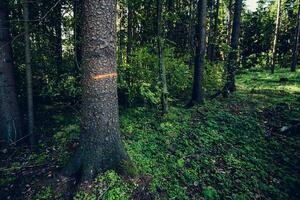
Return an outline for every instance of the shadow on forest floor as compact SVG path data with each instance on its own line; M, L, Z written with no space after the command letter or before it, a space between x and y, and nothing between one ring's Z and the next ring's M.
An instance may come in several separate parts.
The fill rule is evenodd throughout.
M109 171L97 177L90 187L80 189L75 196L74 200L85 199L95 199L96 193L104 199L204 199L300 199L300 139L299 135L293 135L279 132L282 127L294 125L295 121L300 120L300 101L298 89L300 82L293 82L294 86L291 90L273 87L273 81L265 80L252 80L249 73L242 74L237 78L238 86L238 91L227 99L221 97L211 101L207 101L205 105L188 109L172 106L168 114L163 117L153 108L140 107L121 110L120 119L122 136L128 152L137 169L138 176L131 179L121 177L113 171ZM64 106L60 107L45 106L38 114L38 131L40 135L39 146L39 152L33 154L24 146L17 148L13 147L1 146L0 151L1 156L0 181L0 199L62 199L63 194L55 174L60 167L64 165L69 155L78 146L79 128L79 121L76 109ZM275 82L278 77L288 73L283 71L274 75ZM265 73L261 72L257 75L264 77ZM288 78L297 76L288 74Z

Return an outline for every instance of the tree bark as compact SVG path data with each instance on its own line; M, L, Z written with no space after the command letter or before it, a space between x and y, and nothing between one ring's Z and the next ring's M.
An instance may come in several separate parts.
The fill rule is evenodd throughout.
M54 27L55 31L55 62L57 69L57 77L59 77L62 72L62 59L63 61L62 54L62 15L61 11L62 7L62 3L60 2L56 5L55 10L55 14L56 14Z
M235 79L235 75L237 67L238 59L238 45L240 30L240 26L242 7L242 0L236 0L235 3L234 14L232 32L231 36L230 51L228 55L228 56L225 69L226 69L226 83L223 91L225 95L229 92L233 92L236 90Z
M218 31L219 19L219 8L220 0L217 0L215 8L214 23L213 31L212 42L211 56L211 60L214 61L216 60L217 46Z
M74 53L75 63L80 70L80 68L82 60L82 30L83 22L82 18L83 14L82 15L83 9L83 5L82 0L75 0L73 1L74 17L74 22L75 20L74 29Z
M230 45L231 40L232 28L232 1L234 0L229 0L228 10L228 14L227 29L227 40L226 40L228 45Z
M161 98L162 113L167 113L168 109L167 96L168 94L166 76L166 71L164 63L163 46L163 41L162 37L163 34L161 29L162 25L161 26L162 10L162 0L157 0L157 34L158 52L159 64L161 84L162 89Z
M299 48L299 44L300 28L300 1L298 1L298 8L297 25L295 34L295 38L293 51L292 58L291 71L294 72L296 71L297 63L297 59Z
M82 123L81 130L80 146L77 151L63 171L65 175L69 176L80 172L81 176L81 180L91 180L97 174L109 169L116 169L121 166L123 161L127 161L128 157L123 147L119 133L117 90L116 57L116 26L115 22L116 16L116 0L84 0L84 6L83 41L83 71L84 69L83 82L82 113L81 119Z
M201 0L203 1L198 1L197 8L197 18L198 24L196 28L196 54L195 58L194 77L193 85L192 98L192 103L200 104L204 102L203 85L203 79L204 61L205 57L206 31L206 12L207 0Z
M127 63L131 63L130 57L131 57L132 48L133 32L133 19L134 15L133 4L132 0L129 0L128 3L128 19L126 20L128 20L127 24L128 22L127 33Z
M214 13L213 14L214 6L214 0L209 0L208 3L209 7L208 5L209 11L208 9L209 17L209 24L208 39L207 52L207 56L210 61L212 61L212 45L213 29Z
M281 0L278 0L278 5L277 12L276 23L274 39L273 43L272 52L271 68L271 72L274 73L275 69L275 63L277 51L276 48L277 50L277 45L279 33L280 28L281 16Z
M21 120L17 100L15 79L14 78L14 73L12 57L12 51L10 42L10 38L8 18L8 5L7 1L0 1L0 131L4 140L8 143L12 143L17 141L22 135L21 128Z
M29 28L29 20L28 1L24 0L23 8L24 8L23 16L24 20L25 42L25 57L26 69L27 93L28 119L28 132L30 140L31 147L34 148L36 143L35 139L34 126L34 120L33 101L32 81L31 56L30 47Z

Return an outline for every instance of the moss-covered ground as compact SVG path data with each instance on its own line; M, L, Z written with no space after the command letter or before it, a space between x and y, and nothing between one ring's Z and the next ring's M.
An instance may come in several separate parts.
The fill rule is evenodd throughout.
M109 171L99 176L89 189L82 189L77 192L74 199L131 199L204 199L208 200L225 199L300 199L300 132L281 132L280 129L300 123L300 70L296 73L291 73L286 70L281 70L272 75L268 72L256 71L245 71L237 76L237 91L228 98L218 97L212 100L207 100L204 105L188 109L178 105L170 107L169 113L163 117L155 108L138 107L127 109L121 109L120 119L122 136L128 153L136 167L125 169L136 176L132 178L120 176L113 171ZM61 123L66 118L66 114L52 115L52 120L65 125L54 128L55 135L48 145L40 143L41 152L12 162L8 162L0 168L0 193L4 199L11 195L12 200L19 197L35 199L52 199L59 198L60 194L55 191L55 184L44 181L53 178L51 172L55 173L56 166L62 165L66 159L66 152L75 145L69 141L76 141L79 134L79 127L76 120L69 120L65 123ZM16 176L28 171L29 166L39 166L32 171L37 177L30 179L26 173L22 176L28 181L21 181ZM3 158L7 158L9 153L2 150ZM34 192L25 192L30 187ZM21 193L14 196L13 191ZM35 174L41 172L40 176Z

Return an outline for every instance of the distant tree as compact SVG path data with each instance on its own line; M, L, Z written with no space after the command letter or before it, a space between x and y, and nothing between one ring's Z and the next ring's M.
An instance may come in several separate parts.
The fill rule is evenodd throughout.
M277 45L280 28L281 16L281 0L278 0L277 14L276 19L276 24L274 38L272 50L272 54L271 67L271 72L274 73L275 67L276 58L277 50Z
M117 90L116 57L116 27L115 23L116 11L116 0L85 0L84 5L83 42L82 46L83 50L83 57L82 64L84 72L83 79L82 116L82 128L80 142L80 146L77 151L63 171L64 174L68 176L79 173L82 177L82 180L91 180L96 174L109 169L117 169L128 157L123 147L119 133Z
M127 63L130 63L130 59L132 50L133 37L133 33L134 27L133 28L134 13L133 0L128 0L128 5L127 10L128 8L127 26Z
M168 107L167 98L168 93L166 77L166 71L164 63L163 46L163 37L161 21L162 19L162 1L164 0L157 0L157 35L158 53L159 63L160 75L162 92L161 95L161 100L162 112L165 113L168 111Z
M61 75L62 71L62 3L60 0L55 7L54 11L55 17L54 25L55 35L55 45L54 43L55 51L55 62L57 69L56 69L58 77Z
M36 141L35 143L34 123L33 100L32 78L31 59L30 45L29 28L29 17L28 0L24 0L23 6L24 10L23 14L24 20L24 27L25 33L24 31L25 41L25 53L26 73L27 93L27 99L28 113L27 111L28 117L28 132L30 140L31 147L34 148Z
M232 9L233 11L232 6L233 8L232 1L234 0L229 0L228 6L228 10L227 25L227 35L226 40L228 45L230 45L232 30L232 12L233 14Z
M17 101L16 86L15 82L12 55L11 45L9 24L8 17L8 2L5 0L1 0L0 3L0 132L3 138L7 143L11 143L15 142L22 136L21 125L21 120Z
M234 12L233 25L232 30L230 47L230 51L225 65L226 73L226 83L224 88L223 91L225 95L229 92L233 92L236 90L235 81L235 76L237 65L238 51L237 53L238 48L238 44L240 31L240 26L242 7L242 0L237 0L235 1Z
M298 1L298 6L297 23L296 31L295 33L294 46L292 54L292 58L291 71L294 72L296 71L297 63L297 58L299 49L299 45L300 29L300 1Z
M214 61L216 58L216 53L218 32L219 18L219 8L220 0L216 0L215 4L213 4L215 2L212 2L213 5L212 8L215 8L210 12L212 12L210 21L210 27L211 33L209 37L208 54L208 58L210 61Z
M198 1L197 8L197 16L196 37L196 54L195 58L194 77L193 85L192 98L192 103L200 104L204 102L203 85L203 77L204 63L205 57L206 35L206 13L207 1L205 0L201 0L203 1Z

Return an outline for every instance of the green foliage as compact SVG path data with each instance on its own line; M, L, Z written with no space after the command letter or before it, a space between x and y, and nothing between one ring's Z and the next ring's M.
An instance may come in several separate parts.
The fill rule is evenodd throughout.
M44 188L35 195L34 200L47 200L54 199L55 197L54 193L51 187L49 186Z
M80 136L80 126L76 124L71 124L64 127L54 135L55 142L57 150L57 154L59 155L59 162L61 163L65 163L68 159L69 153L69 147L70 145L78 140Z
M203 190L203 192L205 200L214 200L218 199L218 194L216 190L212 187L208 186L209 187L205 187Z
M159 70L158 61L156 53L152 48L146 45L146 47L138 48L132 53L131 64L123 64L118 67L119 73L119 85L120 94L123 95L130 104L135 103L147 103L153 105L157 105L160 101L161 90L160 87ZM164 63L166 67L169 95L170 99L176 98L180 98L189 90L191 83L192 76L191 71L186 63L187 57L179 57L175 55L175 50L172 48L165 48L164 53L165 58Z
M100 199L117 200L125 200L130 199L130 194L132 191L133 187L131 186L123 180L122 179L116 172L112 171L107 171L107 172L101 175L97 178L95 180L93 184L92 191L86 192L88 191L80 191L75 195L74 200L83 200L81 199L90 200L96 200L96 196L100 197Z
M219 62L213 62L211 63L207 61L205 65L205 68L203 76L204 76L204 80L203 84L204 86L205 92L209 93L218 90L223 87L224 83L224 67L223 63Z

